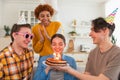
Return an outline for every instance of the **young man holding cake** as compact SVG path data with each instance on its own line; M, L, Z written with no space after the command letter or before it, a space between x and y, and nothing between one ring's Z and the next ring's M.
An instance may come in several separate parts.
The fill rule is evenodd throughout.
M52 55L42 57L39 61L39 63L37 69L33 78L33 80L77 80L77 78L76 78L68 73L67 73L63 71L56 70L56 67L61 66L69 65L70 66L74 69L76 69L76 64L75 60L71 57L67 56L63 54L63 51L66 45L65 37L61 34L56 34L52 36L51 41L51 46L54 52Z
M96 48L91 51L89 55L88 60L85 71L85 74L81 73L80 73L77 71L71 68L70 66L58 67L59 70L62 70L67 72L71 74L72 75L73 75L81 80L120 80L120 47L119 47L115 45L111 42L110 37L112 34L115 28L115 24L112 22L111 22L113 17L116 13L113 13L117 11L116 10L109 16L113 16L112 17L107 17L106 19L99 17L101 18L97 18L92 21L92 25L90 35L93 39L93 43L98 45L96 47ZM111 20L108 20L109 19Z

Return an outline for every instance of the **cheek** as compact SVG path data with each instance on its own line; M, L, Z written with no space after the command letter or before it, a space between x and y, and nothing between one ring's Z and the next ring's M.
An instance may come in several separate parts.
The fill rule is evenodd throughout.
M100 40L105 40L105 38L106 37L102 36L101 35Z
M51 19L51 17L46 18L48 19L49 22Z
M64 49L64 46L62 46L58 49L61 51L65 50Z
M55 48L56 47L52 46L52 49L55 50Z
M41 20L43 19L39 18L40 21L43 21Z

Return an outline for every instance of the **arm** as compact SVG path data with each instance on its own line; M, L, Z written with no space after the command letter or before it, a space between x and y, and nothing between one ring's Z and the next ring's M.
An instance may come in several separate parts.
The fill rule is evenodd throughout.
M60 67L60 70L63 70L67 72L68 73L69 73L74 76L78 78L78 79L85 80L109 80L107 77L102 74L101 74L98 76L94 76L86 74L79 73L79 72L69 66L65 67Z
M53 30L56 32L53 34L58 33L62 33L62 30L61 23L57 22L52 22L52 24L48 27L53 27ZM44 33L48 40L51 40L51 37L48 31L47 31L45 26L43 24L42 27L44 31Z
M2 71L3 67L3 65L0 60L0 80L2 79L3 75L3 69Z
M44 33L49 40L51 40L51 38L48 33L44 25L42 25L43 29L44 29Z
M73 69L77 70L76 60L75 62L74 58L70 57L70 60L66 61L69 62L69 67L70 65ZM76 76L71 75L68 73L71 77L69 78L72 80L78 80L78 78L74 77Z
M45 41L41 40L40 33L42 36L41 30L40 32L37 28L33 28L32 31L32 32L34 35L33 40L32 38L32 42L33 48L36 53L40 53L41 49L43 48L44 42Z
M48 76L47 72L48 73L46 70L47 69L45 65L44 66L43 61L47 60L46 59L46 55L45 57L42 57L39 61L38 66L34 75L33 80L46 80Z

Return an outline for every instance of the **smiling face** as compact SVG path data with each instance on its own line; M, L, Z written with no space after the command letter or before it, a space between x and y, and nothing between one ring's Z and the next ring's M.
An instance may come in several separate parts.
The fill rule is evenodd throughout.
M31 29L25 27L21 27L23 28L20 28L20 31L16 33L15 31L13 34L14 40L14 44L15 42L17 44L19 48L27 48L29 43L30 43L32 36Z
M39 18L39 19L43 25L49 25L51 18L50 12L48 11L42 11L41 13L40 11Z
M51 44L53 51L56 53L60 53L61 55L66 45L65 44L63 40L64 39L58 38L60 37L55 37L52 41L52 46Z
M98 45L104 42L105 42L106 38L106 30L100 30L97 32L96 33L93 27L92 26L91 31L89 35L89 37L90 35L93 40L93 43L95 44L99 44Z

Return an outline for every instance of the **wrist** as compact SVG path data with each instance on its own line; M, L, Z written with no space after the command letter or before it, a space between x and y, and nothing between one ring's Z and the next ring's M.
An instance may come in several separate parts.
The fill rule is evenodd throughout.
M68 71L68 73L72 71L73 69L69 66L66 70L67 73Z
M48 74L48 73L51 68L50 66L47 66L45 70L46 74Z

